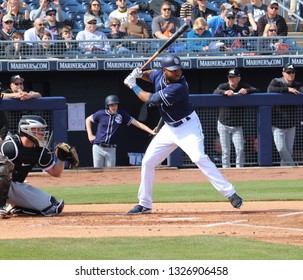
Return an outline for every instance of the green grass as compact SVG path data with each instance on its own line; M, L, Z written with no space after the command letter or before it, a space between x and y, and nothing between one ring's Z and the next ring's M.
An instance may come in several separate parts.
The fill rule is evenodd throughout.
M56 260L61 259L70 260L74 259L89 260L98 259L115 260L146 259L165 260L190 259L213 260L303 260L303 247L286 245L276 244L235 237L219 236L206 236L171 237L135 237L89 238L85 239L71 238L0 240L0 259L15 260ZM94 186L51 188L44 188L44 190L60 199L64 197L66 204L119 203L137 203L138 185L116 185L114 186ZM242 182L234 183L238 192L246 201L303 200L303 182L299 180L291 181L268 181ZM227 201L208 183L188 183L182 184L155 185L153 192L154 202L196 202Z
M44 190L52 194L58 198L64 198L66 203L71 204L91 204L100 203L104 204L119 203L136 203L137 199L138 185L115 185L113 186L93 186L75 187L53 188L45 188ZM262 201L285 200L303 200L303 181L297 180L292 181L259 181L241 182L235 183L236 191L243 197L245 201ZM226 201L226 199L213 188L210 183L201 183L171 184L166 185L162 184L155 185L153 191L153 198L154 202L201 202Z
M186 237L139 237L72 239L63 238L53 239L0 240L0 260L56 260L60 259L65 260L168 260L239 260L292 260L303 259L303 247L280 245L251 240L243 238L235 238L223 236L219 237L213 236L190 236Z

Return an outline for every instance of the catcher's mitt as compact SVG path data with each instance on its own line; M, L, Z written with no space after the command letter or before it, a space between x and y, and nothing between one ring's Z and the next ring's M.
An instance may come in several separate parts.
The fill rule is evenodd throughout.
M79 158L76 149L70 145L66 143L62 142L57 145L55 149L55 153L59 160L69 162L69 167L72 168L77 167L79 164Z

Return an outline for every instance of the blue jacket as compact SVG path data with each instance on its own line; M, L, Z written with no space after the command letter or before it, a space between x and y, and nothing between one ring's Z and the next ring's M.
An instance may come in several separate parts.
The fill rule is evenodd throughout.
M188 40L187 42L188 50L191 51L196 51L194 52L202 51L202 48L209 45L210 44L210 40ZM187 38L194 38L198 39L203 38L211 38L212 36L210 31L209 30L205 30L200 37L199 33L198 35L194 30L191 30L191 31L187 33Z

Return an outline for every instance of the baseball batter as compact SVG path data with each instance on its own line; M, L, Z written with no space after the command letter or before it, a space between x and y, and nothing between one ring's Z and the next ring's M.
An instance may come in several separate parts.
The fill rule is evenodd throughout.
M37 164L45 171L52 176L59 177L64 169L64 161L58 160L55 163L53 155L47 147L49 136L49 131L46 130L47 125L44 119L39 116L33 115L25 115L21 117L18 126L19 134L8 136L1 147L1 153L11 161L14 165L11 182L4 192L0 192L0 200L6 200L13 206L9 209L5 209L2 204L1 218L8 214L20 214L49 216L53 216L62 212L64 205L63 199L59 202L56 198L37 188L25 183L24 181L30 171ZM7 195L8 192L8 197L1 197Z
M138 67L123 81L127 86L133 90L140 100L147 103L151 106L157 106L165 124L151 142L147 149L144 157L142 161L141 180L138 194L139 204L129 211L128 214L146 214L152 212L152 189L155 173L155 167L160 163L179 146L207 177L214 187L224 196L228 198L233 207L240 208L243 202L242 198L238 196L233 185L224 178L215 165L204 152L204 137L201 123L197 115L189 101L189 88L185 78L182 74L182 68L180 58L174 54L166 54L162 60L162 70L149 70L142 72ZM154 84L155 94L142 90L136 83L137 77Z

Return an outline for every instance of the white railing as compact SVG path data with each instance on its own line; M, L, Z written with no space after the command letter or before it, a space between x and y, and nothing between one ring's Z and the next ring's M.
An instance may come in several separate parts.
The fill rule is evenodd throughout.
M0 59L23 59L76 58L81 59L92 58L108 58L112 57L119 58L123 58L127 57L134 58L142 58L149 57L161 47L167 40L145 39L120 39L116 40L112 39L110 40L88 41L78 41L74 40L68 41L64 41L60 40L56 41L0 41ZM206 38L196 39L180 38L165 52L173 52L186 57L209 56L251 56L274 55L303 55L303 36L281 37L258 37L220 38ZM42 47L48 43L50 48ZM207 49L201 50L207 45Z

